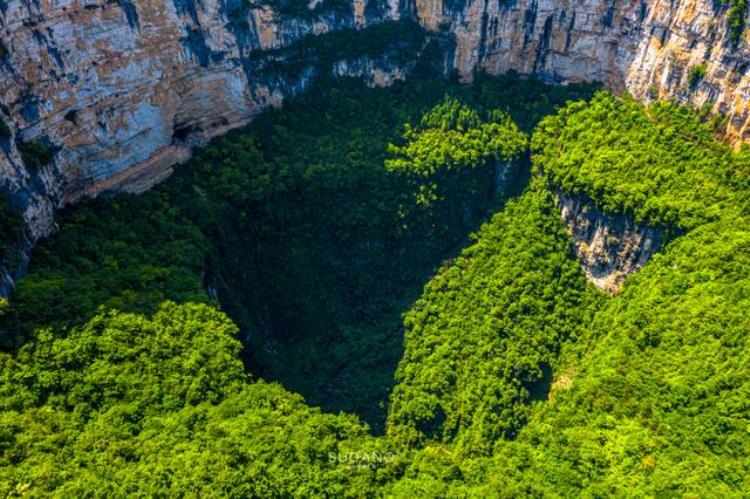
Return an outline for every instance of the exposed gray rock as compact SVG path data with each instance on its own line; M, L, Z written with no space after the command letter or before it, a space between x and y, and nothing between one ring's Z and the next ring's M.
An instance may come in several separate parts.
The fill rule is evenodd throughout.
M31 245L55 229L54 213L62 205L112 189L140 193L172 174L173 167L189 158L193 148L250 121L259 112L307 89L318 74L313 63L290 75L267 68L264 57L284 58L283 51L305 36L399 19L405 6L391 2L375 12L365 9L365 0L353 0L350 13L322 9L314 15L278 16L268 7L253 7L245 0L148 0L31 2L27 0L0 1L0 38L9 55L0 61L0 108L4 121L17 131L0 153L0 191L25 220L28 229L16 252L0 264L0 294L7 295L17 277L22 275ZM412 65L400 67L386 55L339 62L327 69L335 74L363 77L370 85L383 85L405 77ZM55 163L33 173L25 168L14 142L42 139L59 147Z
M663 230L645 224L635 223L626 216L608 214L595 208L588 199L575 196L568 196L558 191L557 198L562 218L574 240L574 248L587 279L600 289L614 294L620 290L626 276L635 272L644 266L661 246L664 238Z
M746 36L737 48L728 43L726 5L710 0L392 0L384 1L352 0L352 9L325 9L325 3L311 2L316 11L294 16L279 15L261 1L233 0L61 0L54 1L0 0L0 113L15 131L13 140L0 153L0 190L23 215L28 227L16 261L24 262L29 245L55 228L53 214L63 204L110 189L141 192L169 175L174 165L188 158L192 147L246 123L261 111L307 88L315 75L311 67L293 77L264 73L257 55L287 47L305 36L411 17L451 43L444 43L446 69L455 68L467 80L478 67L494 74L513 70L559 83L598 80L615 91L628 91L641 100L671 98L727 114L727 134L736 142L750 134L750 56ZM409 68L366 58L358 61L340 61L331 70L337 74L361 77L376 86L406 77ZM60 147L54 164L35 173L26 170L13 143L17 139L24 141L42 139ZM692 86L687 84L691 67L703 63L707 76ZM8 289L13 270L0 279L0 291Z
M535 74L550 82L600 81L615 92L627 91L640 100L671 99L698 107L706 106L729 117L726 131L730 140L736 143L750 138L750 30L745 30L738 46L732 45L728 31L727 8L730 3L705 0L416 0L416 14L420 23L431 30L450 33L457 41L452 63L463 78L469 81L478 67L496 75L512 70L524 75ZM689 84L690 69L698 65L705 65L706 77L693 85Z
M510 183L515 179L521 167L521 163L518 161L507 161L505 162L496 162L494 169L494 188L497 194L498 193L505 191L510 187Z

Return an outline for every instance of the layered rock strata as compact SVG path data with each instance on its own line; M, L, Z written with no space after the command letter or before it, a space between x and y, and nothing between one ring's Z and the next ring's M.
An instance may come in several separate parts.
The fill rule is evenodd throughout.
M446 64L468 81L477 69L497 74L509 71L538 75L551 82L600 81L615 92L627 92L644 101L665 97L727 115L726 135L736 144L749 138L750 55L746 30L731 30L727 11L730 2L707 0L354 0L350 4L329 0L175 0L0 0L0 118L11 129L8 137L0 133L0 190L10 208L21 213L27 228L1 284L0 291L8 290L32 243L54 229L54 211L63 204L107 190L143 191L170 174L172 166L188 158L191 148L248 121L261 110L307 88L316 76L316 68L306 64L293 74L268 70L264 54L283 64L283 51L308 36L369 27L389 20L412 19L444 41ZM333 61L327 72L364 78L371 85L384 85L408 76L409 64L365 55L353 60ZM21 158L16 144L38 141L57 151L52 165L31 169Z

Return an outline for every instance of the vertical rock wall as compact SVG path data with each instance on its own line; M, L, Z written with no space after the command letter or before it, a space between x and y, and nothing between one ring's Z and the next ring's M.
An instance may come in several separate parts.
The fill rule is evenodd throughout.
M309 35L400 19L408 7L392 0L375 8L364 0L352 0L351 9L328 9L324 3L310 10L280 14L268 6L254 7L249 0L0 0L0 117L12 130L12 137L0 139L0 191L11 208L21 213L27 225L24 239L2 267L12 269L0 277L0 292L6 295L19 268L22 273L30 244L54 230L54 211L63 204L110 189L142 192L171 173L173 165L188 158L192 147L247 122L261 110L305 89L316 74L311 66L292 76L262 71L262 53L275 53ZM332 71L366 77L374 85L405 77L405 71L380 60L343 61ZM34 171L24 165L16 143L40 140L57 150L54 163Z
M447 33L456 39L455 69L467 81L478 67L494 75L512 70L524 74L536 74L552 82L600 81L616 92L627 91L642 101L665 98L701 107L705 106L728 117L727 133L731 141L738 142L750 138L750 56L748 31L744 29L737 44L732 41L728 25L728 2L708 0L416 0L416 16L421 24L433 31ZM705 76L691 81L690 74L697 66L705 71Z
M697 0L351 0L350 7L314 0L306 4L297 0L275 0L275 9L265 0L0 0L0 118L13 129L10 137L0 139L0 191L11 208L22 213L26 226L25 238L7 268L22 268L29 245L54 229L53 211L63 204L110 189L141 192L170 174L172 165L187 158L192 147L247 122L261 110L305 89L316 75L311 66L292 76L263 71L262 55L289 46L309 34L321 34L346 28L363 28L389 20L412 18L445 42L446 60L467 81L478 68L494 74L513 70L523 74L536 74L551 82L600 81L616 92L627 91L643 101L664 97L709 108L728 116L727 133L735 143L749 138L750 56L746 31L735 41L729 33L726 1ZM409 69L366 57L356 61L338 61L329 69L335 74L362 77L372 85L388 84L407 75ZM40 140L58 149L54 164L35 170L24 166L15 143ZM14 275L0 276L0 291L6 292Z

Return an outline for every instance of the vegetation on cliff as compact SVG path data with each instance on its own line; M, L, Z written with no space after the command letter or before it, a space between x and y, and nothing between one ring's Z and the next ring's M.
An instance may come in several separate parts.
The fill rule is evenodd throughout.
M422 117L418 126L414 127L407 124L403 136L403 145L390 145L389 150L393 157L386 161L385 165L389 172L405 174L405 178L416 184L417 199L420 204L429 205L438 200L457 195L456 188L463 190L463 197L478 198L484 197L482 190L493 184L493 177L503 174L511 162L518 159L526 149L528 139L508 115L498 110L491 111L485 120L474 110L454 98L447 97L444 101Z
M569 257L570 243L551 195L538 180L518 198L511 201L476 233L473 244L447 265L426 286L421 297L405 316L405 352L396 375L397 384L391 399L388 434L395 442L421 446L428 442L449 442L463 455L488 455L505 439L515 437L532 412L532 401L545 400L551 381L552 367L563 344L576 338L592 304L597 302L596 293L586 287L583 275L576 261Z
M21 216L9 206L7 200L0 196L0 255L7 257L11 252L11 248L21 237L23 230L23 222Z
M588 103L575 103L541 122L533 138L532 148L536 170L545 174L551 183L571 194L586 194L603 210L630 215L637 220L684 230L724 216L726 211L737 205L741 196L734 187L750 171L747 153L735 154L730 147L715 140L710 129L696 120L693 111L664 102L657 102L645 110L641 104L629 98L619 99L601 91Z
M503 367L514 364L518 350L497 354L507 329L496 325L474 351L471 342L479 330L471 305L494 293L487 275L501 275L492 266L469 281L443 282L473 272L475 263L459 260L433 280L407 318L407 346L389 417L399 424L388 428L397 432L407 423L405 436L419 435L419 423L445 407L437 439L411 439L420 449L392 492L433 496L596 496L741 495L750 485L750 372L747 368L750 324L750 226L748 216L748 174L746 150L737 153L712 139L710 130L687 109L660 103L648 109L632 101L598 93L589 104L573 103L540 124L533 137L535 180L586 196L611 210L624 209L650 223L672 224L671 237L663 252L628 280L624 292L612 298L590 297L588 304L569 313L573 341L548 342L551 336L541 334L548 321L560 317L554 313L529 315L532 344L520 350L525 356L540 352L552 359L549 390L540 402L532 402L521 430L511 439L478 439L492 444L491 456L466 454L466 439L489 418L483 410L493 398L471 387L500 386L499 368L485 369L494 361ZM511 397L489 417L505 416L525 407ZM540 339L560 347L560 355L552 356L549 346L538 351ZM489 323L497 313L496 308L475 316ZM569 283L558 299L563 305L572 287ZM463 294L476 289L467 300L446 298ZM502 213L522 207L523 196ZM646 192L646 207L632 202ZM505 259L514 271L515 254ZM521 299L509 302L516 307L527 302ZM547 278L543 285L555 285L555 278ZM414 409L398 414L407 403ZM493 305L503 301L498 297L488 300ZM545 257L529 261L539 266ZM493 245L490 256L501 251ZM603 189L605 176L612 182Z
M12 136L12 131L10 126L6 123L5 119L1 118L0 119L0 139L10 139Z
M691 67L689 71L688 78L688 84L691 89L695 88L706 76L707 72L707 63L702 63Z
M729 31L729 41L732 46L736 47L742 42L746 26L746 21L748 13L748 0L722 0L723 5L728 5L727 18L727 23Z
M32 172L38 171L39 169L52 163L54 159L55 152L55 148L41 140L35 140L30 142L18 142L17 147L23 161L27 169Z
M414 54L422 50L426 32L416 23L410 20L382 22L366 29L345 28L320 35L310 34L285 47L273 50L259 51L251 54L251 62L260 65L265 72L277 72L289 77L298 77L303 70L310 68L325 68L320 72L325 74L331 71L331 65L339 60L349 63L360 58L376 59L383 57L389 58L393 64L404 64L414 59ZM428 62L423 57L420 63L424 64Z

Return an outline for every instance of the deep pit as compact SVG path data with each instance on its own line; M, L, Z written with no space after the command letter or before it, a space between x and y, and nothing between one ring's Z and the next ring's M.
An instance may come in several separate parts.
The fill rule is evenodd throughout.
M521 157L510 165L487 164L461 172L449 173L439 180L437 197L427 205L419 201L417 180L386 170L390 144L401 144L406 124L417 124L423 115L449 97L483 116L494 110L507 111L525 132L567 100L589 97L594 86L551 87L512 76L479 78L471 87L445 81L414 80L385 89L370 89L355 81L331 80L281 108L264 113L250 126L211 143L167 181L147 195L105 197L63 212L61 232L39 245L34 255L31 274L16 294L14 313L23 318L33 311L38 322L86 319L99 305L124 310L149 311L166 298L180 302L215 298L239 327L247 370L255 377L278 382L326 411L355 413L379 433L384 427L386 407L403 347L403 316L436 270L469 242L469 234L510 195L521 191L527 179L527 158ZM41 296L58 305L39 315ZM503 182L498 182L500 167L509 169Z

